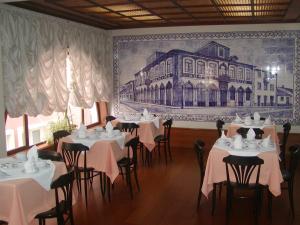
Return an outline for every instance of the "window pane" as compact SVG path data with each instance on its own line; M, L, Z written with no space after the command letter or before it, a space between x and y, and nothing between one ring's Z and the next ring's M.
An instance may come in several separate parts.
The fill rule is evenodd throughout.
M52 132L54 128L54 131L62 129L66 129L66 128L68 124L67 120L64 120L64 113L60 113L54 112L53 114L49 116L39 115L35 117L32 117L28 116L28 125L29 141L29 145L33 145L42 142L51 140L52 136Z
M94 124L92 123L97 123L99 120L97 110L96 103L94 103L93 107L89 109L84 109L84 119L85 125Z
M70 123L76 125L77 127L77 129L80 125L82 121L81 110L81 108L79 107L77 107L69 105L68 111L68 115L70 120Z
M24 123L23 116L16 118L12 118L8 116L7 115L6 125L5 123L6 142L6 147L7 151L20 147L24 146L25 144L24 125Z

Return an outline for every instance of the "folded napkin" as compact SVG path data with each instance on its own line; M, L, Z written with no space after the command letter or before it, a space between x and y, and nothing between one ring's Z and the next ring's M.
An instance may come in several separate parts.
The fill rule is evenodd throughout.
M159 128L160 122L160 121L159 117L155 117L153 121L154 124L156 128Z
M227 139L227 135L226 137L224 130L222 130L221 137L221 139Z
M245 119L245 125L251 125L252 124L252 120L250 116L246 116Z
M242 137L241 135L236 135L235 140L234 138L233 145L234 149L242 149L243 146Z
M144 107L143 116L145 116L149 115L149 113L147 109L145 108Z
M255 132L252 128L250 128L247 133L247 140L254 140L256 135Z
M254 117L254 121L259 121L260 119L260 114L258 112L254 112L253 119Z
M112 134L113 130L113 126L111 122L110 121L108 122L107 123L105 127L106 131L108 134Z
M264 123L266 125L271 125L272 123L270 115L266 118L266 119Z
M81 138L85 138L86 136L87 129L85 125L81 123L78 130L78 137Z
M237 122L241 122L242 120L236 112L236 116L234 121Z
M38 152L37 152L38 150L36 145L33 146L29 149L27 153L27 157L28 161L33 162L37 161L38 159Z
M262 144L263 147L269 147L271 143L271 139L269 134L267 137L263 139Z

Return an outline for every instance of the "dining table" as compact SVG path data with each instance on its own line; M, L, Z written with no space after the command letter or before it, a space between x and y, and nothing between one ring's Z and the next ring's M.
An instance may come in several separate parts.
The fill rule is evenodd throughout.
M90 148L86 153L86 158L88 167L93 167L96 171L103 172L110 180L112 184L119 174L119 169L117 163L122 158L127 156L127 148L125 148L125 144L134 136L127 132L121 132L117 130L114 130L112 135L108 135L103 129L93 129L95 130L90 130L86 133L85 137L79 137L76 132L68 136L61 138L59 141L57 150L62 153L62 142L71 143L80 143ZM79 159L79 166L83 166L83 155Z
M24 168L24 161L21 161L12 157L0 158L0 200L1 204L0 211L0 221L6 221L10 225L21 225L38 224L38 220L34 219L36 215L55 207L55 194L54 190L50 189L51 182L67 172L64 162L52 162L48 160L38 166L37 170L31 173L27 173ZM42 161L39 161L40 164Z
M140 142L144 145L149 152L152 152L156 145L155 141L155 137L159 135L163 135L164 133L164 128L162 124L162 120L158 117L148 118L150 119L136 118L131 119L129 118L124 118L120 117L112 121L113 126L117 126L118 123L134 123L138 125L139 125L138 131L137 134L139 137Z
M261 166L259 182L261 185L268 186L269 191L275 196L279 196L281 193L281 183L283 182L283 178L281 172L279 162L279 150L278 143L272 139L269 139L270 143L266 146L264 140L252 140L242 139L242 148L236 149L234 145L234 138L227 137L225 138L219 138L214 144L212 148L209 153L206 165L205 173L201 190L204 196L208 197L209 194L213 189L214 184L226 181L226 167L223 158L229 155L235 155L247 157L248 156L256 156L264 160L264 164ZM250 179L250 183L253 182L254 184L256 177L253 175ZM230 177L234 178L232 171L230 171Z

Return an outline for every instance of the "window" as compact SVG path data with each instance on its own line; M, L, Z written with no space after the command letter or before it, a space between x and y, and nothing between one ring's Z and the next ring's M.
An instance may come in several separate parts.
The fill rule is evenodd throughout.
M33 117L25 115L17 118L12 118L7 116L5 127L6 137L6 147L7 151L15 150L20 150L28 148L32 145L43 143L48 140L52 135L50 131L52 126L58 126L57 124L53 125L53 122L64 121L58 125L63 127L61 129L67 129L62 126L68 126L68 121L64 120L65 116L64 113L59 113L55 112L48 116L40 115ZM68 111L68 116L70 124L74 124L78 127L83 120L86 125L90 125L99 123L100 119L97 104L92 105L94 106L90 109L84 109L77 107L69 106Z
M261 82L257 82L257 90L261 90Z
M204 75L205 73L205 63L201 61L198 61L197 64L197 74L199 74Z
M217 76L217 64L215 63L209 63L209 75L212 76Z
M23 116L16 118L11 118L8 114L6 121L5 127L6 139L6 147L7 151L9 151L13 149L25 146L24 123L24 118Z
M267 90L268 86L268 83L266 82L264 82L264 90Z
M230 100L235 100L235 93L236 91L234 87L231 87L230 90Z
M182 72L187 73L194 74L194 60L190 58L186 58L182 59L184 60L184 71Z
M233 66L230 66L229 71L229 75L231 79L235 79L235 70Z
M270 84L270 91L274 91L274 84Z
M248 69L246 69L246 79L247 81L251 81L251 71Z
M244 80L244 73L243 68L239 68L237 74L237 79L241 81Z
M159 76L164 76L165 74L165 62L161 62L160 65L159 69L160 67L160 72Z
M167 61L166 66L166 73L168 74L172 73L172 67L171 69L172 65L172 61L171 60L173 59L169 58Z
M218 50L219 48L218 56L222 58L224 58L224 52L225 52L223 47L219 47Z
M284 97L282 95L280 98L281 101L284 101Z
M261 71L257 71L258 77L259 78L261 78Z

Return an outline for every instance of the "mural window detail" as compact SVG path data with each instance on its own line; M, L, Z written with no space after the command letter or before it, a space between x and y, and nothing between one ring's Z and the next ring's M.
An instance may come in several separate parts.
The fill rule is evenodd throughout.
M261 90L261 82L257 82L257 90Z
M257 71L257 77L260 78L261 78L261 71Z
M172 86L171 82L168 82L166 86L166 105L172 106L170 105L172 105Z
M171 70L172 64L172 59L171 58L167 60L166 65L166 73L168 74L172 73L172 68Z
M161 84L160 87L160 104L163 105L164 105L165 101L165 89L164 84Z
M243 68L238 68L237 77L237 79L241 81L244 80Z
M259 94L257 97L257 106L261 106L261 96Z
M205 86L201 83L202 84L198 84L197 87L197 105L200 106L205 106L206 98L206 91Z
M225 52L223 47L219 47L218 50L219 50L218 54L219 52L218 56L222 58L226 57L225 56Z
M213 84L212 83L209 87L208 91L209 93L209 106L216 106L217 104L217 87Z
M235 100L235 93L236 91L234 87L232 86L229 91L230 91L230 100Z
M152 78L151 76L151 79L157 78L155 77L159 77L160 73L159 75L159 65L156 65L155 68L155 74Z
M244 90L241 86L238 90L238 106L243 106L244 92Z
M274 91L274 84L270 84L270 91Z
M165 76L165 62L161 62L160 65L160 75Z
M267 90L268 86L268 83L266 82L264 82L264 90Z
M235 70L233 66L230 66L229 71L229 75L231 79L235 79Z
M202 61L197 61L197 74L204 75L205 73L205 63Z
M246 79L247 81L251 81L251 73L249 69L246 69Z
M250 88L247 88L246 91L246 101L250 101L251 99L251 94L252 92Z
M219 75L224 76L226 75L226 68L225 64L222 64L220 67L219 71Z
M217 76L217 64L215 63L209 63L209 75L215 77Z
M184 63L184 73L187 73L194 74L194 60L190 58L185 58L183 59Z
M267 106L267 96L265 94L264 99L264 106Z
M193 86L189 81L186 85L185 83L184 90L185 107L186 106L193 106Z
M273 106L274 106L274 96L270 96L270 105Z

